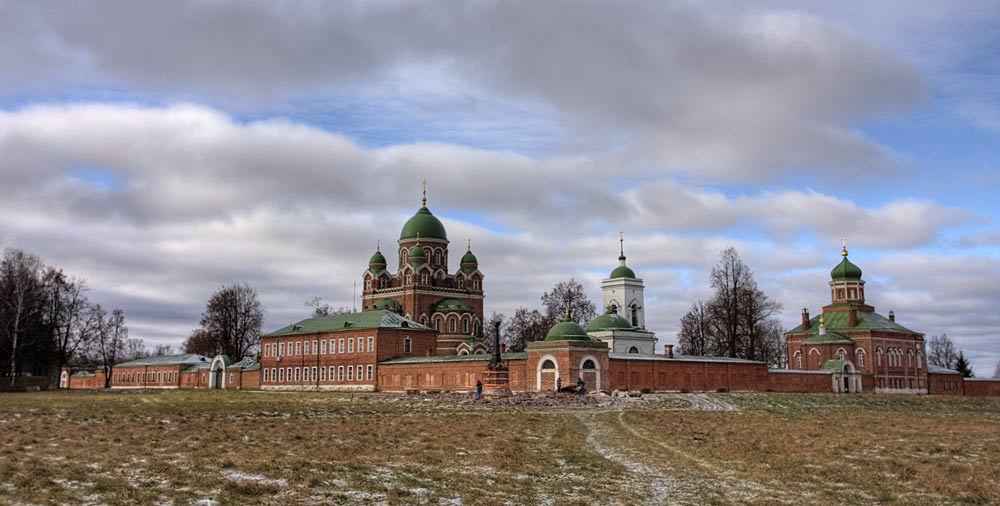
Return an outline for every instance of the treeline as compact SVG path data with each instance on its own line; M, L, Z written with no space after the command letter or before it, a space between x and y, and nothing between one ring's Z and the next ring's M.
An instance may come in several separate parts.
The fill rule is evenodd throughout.
M124 312L117 308L109 310L88 300L86 280L65 273L62 269L47 265L37 256L19 249L8 248L4 251L0 267L0 375L13 386L18 376L48 376L54 384L60 370L67 366L79 368L102 368L109 379L111 369L115 363L150 355L141 339L129 339Z
M710 273L710 283L715 293L707 300L697 300L693 302L689 311L681 319L681 329L677 336L679 343L678 352L685 355L732 357L766 362L774 367L785 367L787 361L783 327L777 317L782 309L782 305L772 299L759 289L751 270L741 259L736 249L730 247L722 251L719 261Z

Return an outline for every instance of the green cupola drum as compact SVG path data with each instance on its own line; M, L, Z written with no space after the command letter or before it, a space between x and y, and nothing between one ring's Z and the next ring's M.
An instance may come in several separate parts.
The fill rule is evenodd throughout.
M848 251L846 247L846 237L842 237L843 247L841 252L842 260L831 271L831 300L833 304L864 304L865 300L864 287L865 283L862 279L862 269L848 260Z

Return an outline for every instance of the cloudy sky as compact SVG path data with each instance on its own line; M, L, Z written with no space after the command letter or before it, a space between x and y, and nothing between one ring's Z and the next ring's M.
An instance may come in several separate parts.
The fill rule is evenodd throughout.
M599 300L599 282L615 265L621 228L630 264L647 283L647 325L670 343L691 300L709 295L708 272L725 246L735 245L767 293L784 304L784 323L794 325L803 306L815 312L828 301L829 270L838 261L842 234L867 280L869 303L928 336L946 332L970 355L979 376L989 375L1000 358L1000 31L1000 2L759 2L552 2L14 2L0 1L0 247L22 247L89 281L93 301L125 309L133 336L152 344L179 344L196 325L208 295L224 283L247 282L258 289L267 309L267 331L308 315L303 302L317 295L335 306L351 306L352 290L377 242L393 244L403 223L420 205L420 180L428 180L429 207L447 224L455 264L468 237L486 275L487 312L538 306L540 294L557 281L575 277Z

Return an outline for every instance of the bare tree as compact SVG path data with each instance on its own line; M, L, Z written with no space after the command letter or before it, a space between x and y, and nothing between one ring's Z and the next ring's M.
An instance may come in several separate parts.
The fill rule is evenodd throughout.
M38 302L42 296L42 287L41 276L44 266L38 257L17 249L6 249L0 265L0 300L2 312L0 316L0 332L3 332L3 342L8 345L5 351L9 352L7 372L10 376L10 382L13 386L20 371L18 360L22 346L30 340L24 338L31 322L39 322L42 316L38 313L40 306Z
M719 263L711 271L711 286L715 291L712 305L713 321L719 334L724 340L726 348L726 356L737 358L739 337L740 317L740 304L745 299L744 292L752 280L752 275L749 269L741 260L735 248L730 247L722 251Z
M927 360L929 364L948 369L954 369L958 358L958 354L953 343L946 334L932 336L927 344L929 348Z
M596 307L588 298L582 285L573 278L568 281L557 283L550 292L545 292L542 296L542 302L545 307L548 321L554 323L563 320L568 311L573 322L585 324L596 316Z
M165 345L161 344L155 346L152 354L154 356L168 356L173 354L173 348L169 345Z
M996 366L993 375L993 379L1000 379L1000 362L999 360Z
M201 328L193 330L183 344L183 349L185 353L190 353L208 356L212 356L218 352L213 342L213 338L207 330Z
M678 335L679 347L678 354L702 356L719 354L712 341L712 326L710 309L704 300L699 299L693 302L688 312L681 320L681 329Z
M551 326L550 319L538 311L521 307L516 309L514 314L507 322L505 334L503 338L508 350L512 352L518 352L523 351L528 343L542 340Z
M125 341L123 354L120 358L122 362L127 361L136 360L142 358L149 357L150 353L142 339L134 338L130 338Z
M69 363L72 358L87 348L89 335L85 330L85 320L88 303L85 293L86 285L84 279L68 277L60 270L49 268L45 276L45 285L47 289L48 318L52 330L57 370L60 370Z
M323 303L321 297L315 297L309 301L305 302L305 306L314 308L312 315L313 318L318 317L331 316L343 314L348 314L354 312L349 308L344 306L335 309L328 304Z
M114 368L127 354L128 329L125 324L124 311L115 308L109 316L99 303L90 307L86 327L93 337L95 351L105 377L105 388L110 388Z
M256 290L245 284L233 284L221 288L212 295L202 316L201 327L207 332L211 339L213 351L224 354L236 359L250 355L259 345L263 320L263 308L258 299Z

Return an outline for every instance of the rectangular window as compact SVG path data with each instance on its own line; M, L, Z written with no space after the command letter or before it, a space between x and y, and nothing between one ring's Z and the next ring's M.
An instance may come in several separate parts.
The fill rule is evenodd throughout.
M353 381L353 368L349 366L347 368L347 380L349 381Z
M339 366L338 369L338 381L343 381L344 379L344 366Z
M302 355L302 342L298 340L295 344L295 355L299 356Z
M330 381L334 381L335 379L335 367L333 366L329 366L329 376L328 376Z
M309 341L305 341L303 346L305 355L309 355L310 353L310 345Z
M284 382L285 380L285 370L283 369L279 369L279 380L280 382Z
M301 368L299 367L295 367L294 370L294 381L296 382L300 382L301 380Z
M318 342L317 340L313 340L312 342L312 346L313 352L314 354L318 353L319 349L318 346Z
M363 380L363 366L359 365L356 368L357 374L357 378L359 381Z
M279 344L279 353L276 355L279 357L285 355L285 343L283 342Z
M326 368L324 367L320 367L319 370L320 377L319 379L322 383L322 381L326 381Z
M320 353L325 355L327 353L326 349L327 345L327 341L325 340L321 340L323 341L320 341L321 346L320 349Z
M369 353L374 351L374 337L369 335L367 339L368 343L367 349Z
M315 382L318 378L318 371L317 367L312 367L311 370L311 381Z
M357 340L358 352L362 354L365 350L364 349L364 344L363 337L358 337Z
M345 341L342 337L338 342L338 353L344 353Z
M335 339L330 339L329 344L329 353L332 354L336 353Z
M348 345L348 353L354 353L354 340L349 338L347 343Z
M403 349L404 353L410 353L411 351L411 341L409 337L405 337L403 345L404 343Z
M371 381L373 378L373 366L368 364L367 369L367 380Z

